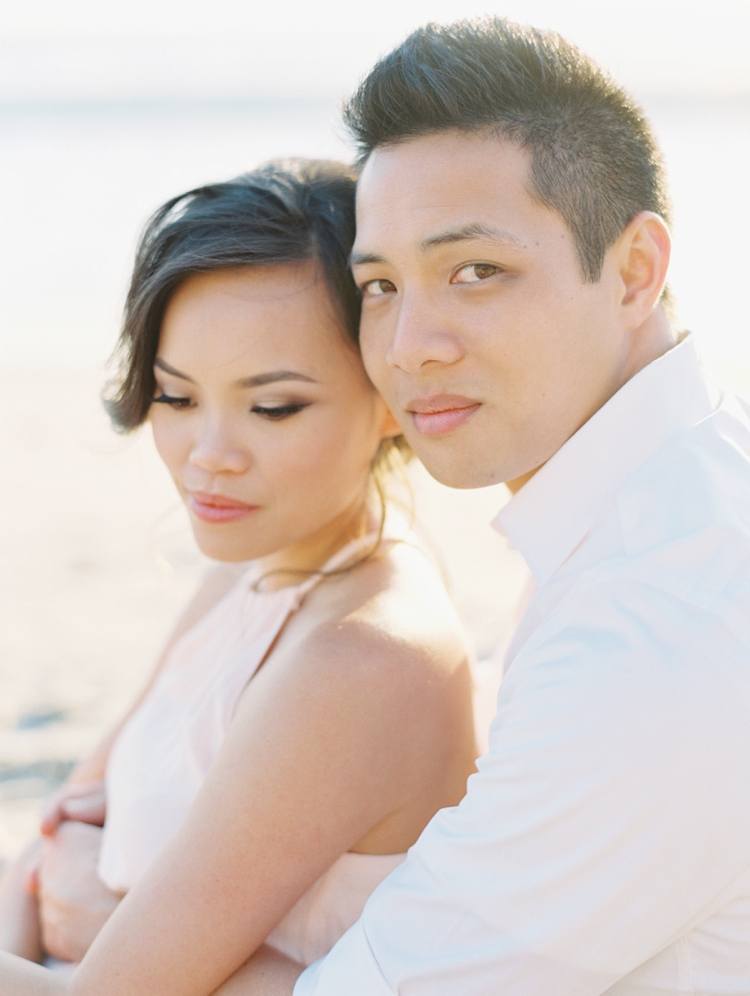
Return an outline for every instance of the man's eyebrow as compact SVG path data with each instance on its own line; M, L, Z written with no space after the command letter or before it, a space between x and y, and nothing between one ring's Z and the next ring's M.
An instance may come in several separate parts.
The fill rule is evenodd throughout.
M525 248L524 243L511 232L480 222L472 222L439 233L423 240L420 245L420 250L424 252L441 245L472 240L483 240L516 248ZM385 258L377 253L353 251L350 255L349 266L370 264L383 265L387 262Z
M359 253L354 251L350 254L349 261L349 266L369 264L378 264L382 265L386 263L385 258L375 253Z
M316 383L315 379L302 373L286 370L280 370L246 377L237 381L237 386L245 388L260 386L281 381L292 380ZM191 383L195 383L192 378L174 368L161 358L157 356L154 365L165 372Z
M525 248L524 243L511 232L480 222L472 222L437 234L423 240L420 247L423 252L438 246L452 243L477 239L488 241L517 248Z

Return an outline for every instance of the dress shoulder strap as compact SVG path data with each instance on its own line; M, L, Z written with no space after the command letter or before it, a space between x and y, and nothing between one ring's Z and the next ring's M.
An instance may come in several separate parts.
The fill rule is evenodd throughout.
M364 552L378 540L378 533L371 532L348 543L340 549L317 571L313 573L294 588L296 606L300 605L309 592L326 578L326 576L346 566L349 561L355 560L358 555Z

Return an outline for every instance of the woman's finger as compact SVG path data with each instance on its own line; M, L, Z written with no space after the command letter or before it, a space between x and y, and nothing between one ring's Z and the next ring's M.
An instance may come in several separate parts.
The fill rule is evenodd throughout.
M40 824L40 831L45 836L52 836L63 820L74 820L103 826L106 809L106 800L103 782L98 781L87 785L76 785L64 786L49 798L42 809Z

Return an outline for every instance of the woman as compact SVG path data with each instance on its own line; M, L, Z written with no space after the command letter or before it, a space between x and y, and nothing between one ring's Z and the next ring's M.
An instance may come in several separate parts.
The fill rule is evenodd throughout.
M115 425L127 432L149 419L159 453L171 473L202 551L222 564L202 588L137 708L117 735L79 773L79 780L96 780L107 760L107 814L98 872L111 891L124 895L70 979L6 956L0 963L2 994L67 991L84 996L209 996L266 941L294 959L307 963L324 953L357 916L369 892L398 864L436 810L459 802L475 757L469 672L460 628L442 585L422 552L393 532L385 517L382 476L399 447L398 427L366 377L357 349L358 295L346 268L353 231L353 176L335 163L295 162L266 167L228 183L209 186L172 200L153 217L138 252L121 341L122 375L108 403ZM34 922L14 950L36 957Z

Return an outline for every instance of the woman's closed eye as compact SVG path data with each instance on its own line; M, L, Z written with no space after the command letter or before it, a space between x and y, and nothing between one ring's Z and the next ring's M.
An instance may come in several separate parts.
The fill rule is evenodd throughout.
M191 406L193 400L187 397L171 396L163 392L158 396L153 398L151 403L159 403L168 405L173 408L178 409L185 409Z
M497 265L480 262L465 264L456 270L451 279L451 283L474 283L483 281L501 272Z
M305 403L292 403L283 405L261 404L254 405L251 410L255 414L257 414L266 419L273 421L278 421L289 417L296 414L310 405L309 401Z

